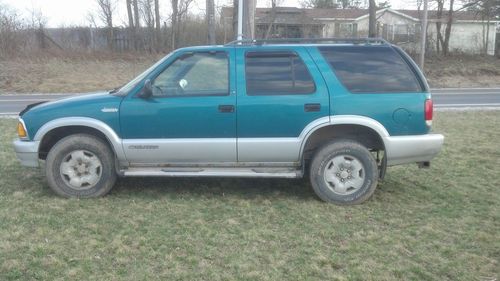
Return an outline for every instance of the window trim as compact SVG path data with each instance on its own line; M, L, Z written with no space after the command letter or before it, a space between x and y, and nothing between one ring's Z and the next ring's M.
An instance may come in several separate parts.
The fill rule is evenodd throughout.
M230 53L226 50L206 50L202 51L186 51L181 53L176 57L166 66L160 71L152 77L147 79L150 79L152 83L156 80L158 76L162 74L165 70L184 56L188 54L194 55L197 54L209 54L213 53L215 54L220 53L224 53L227 60L228 76L228 82L227 93L213 94L207 94L185 95L172 95L156 96L152 95L151 97L155 99L172 98L179 98L202 97L215 97L230 96L231 94L231 64ZM138 93L142 92L142 90Z
M244 73L245 77L245 91L247 96L292 96L311 95L317 93L317 87L316 82L313 77L309 68L302 57L296 51L287 49L280 49L276 50L249 50L245 51L244 58L244 64L245 69ZM275 92L271 94L253 94L249 93L248 87L247 66L247 57L254 58L277 57L288 57L299 58L303 64L309 75L313 84L313 89L309 92L298 93L282 92Z
M426 88L424 84L421 79L422 79L411 65L407 58L406 58L395 48L391 46L390 48L394 51L397 56L399 56L406 66L409 73L413 74L413 78L420 89L419 91L353 91L346 86L338 74L336 70L327 59L324 55L321 49L331 48L334 49L336 48L332 46L320 46L322 47L317 47L319 52L341 85L346 91L352 94L414 94L427 93Z

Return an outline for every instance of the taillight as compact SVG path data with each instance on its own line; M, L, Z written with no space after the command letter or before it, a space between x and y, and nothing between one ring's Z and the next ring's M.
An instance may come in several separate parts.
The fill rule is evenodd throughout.
M424 109L425 107L424 112L426 124L427 126L431 126L432 125L433 113L433 103L431 99L426 99L425 102Z

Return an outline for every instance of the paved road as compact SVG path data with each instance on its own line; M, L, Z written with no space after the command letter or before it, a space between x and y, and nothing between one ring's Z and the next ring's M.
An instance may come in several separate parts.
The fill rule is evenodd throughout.
M34 103L42 101L49 101L71 96L77 95L79 94L0 94L0 116L5 115L16 115L28 105Z
M460 109L466 108L479 109L496 108L500 109L500 88L480 88L474 89L434 89L431 91L435 109Z
M500 108L500 88L478 88L474 89L434 89L431 91L433 94L434 105L436 109L471 109L469 108L477 109ZM28 105L36 102L52 100L63 98L72 95L66 94L0 94L0 115L16 115Z

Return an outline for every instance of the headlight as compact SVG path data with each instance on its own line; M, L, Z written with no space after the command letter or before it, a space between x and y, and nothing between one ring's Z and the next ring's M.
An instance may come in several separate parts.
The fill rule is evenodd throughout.
M20 139L27 139L28 137L28 136L25 125L22 119L19 119L19 121L17 127L17 132Z

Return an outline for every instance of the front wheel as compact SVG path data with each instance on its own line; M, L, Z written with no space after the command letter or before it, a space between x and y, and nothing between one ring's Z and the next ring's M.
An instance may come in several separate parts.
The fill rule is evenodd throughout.
M378 182L378 169L375 159L367 148L357 142L349 140L333 141L319 149L315 155L311 164L310 171L310 179L313 189L320 199L340 205L350 205L362 203L368 199L374 192Z
M64 138L57 142L49 152L46 161L46 175L49 185L54 192L63 197L71 197L86 198L103 196L109 192L113 186L116 180L116 175L114 165L114 159L112 151L106 143L100 139L91 135L83 134L75 134Z

